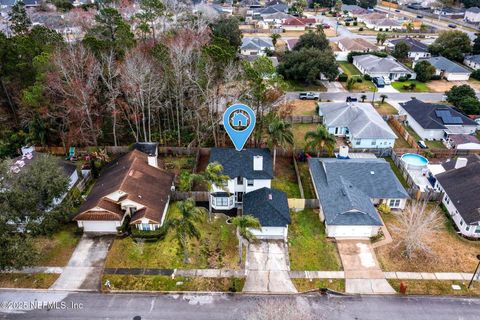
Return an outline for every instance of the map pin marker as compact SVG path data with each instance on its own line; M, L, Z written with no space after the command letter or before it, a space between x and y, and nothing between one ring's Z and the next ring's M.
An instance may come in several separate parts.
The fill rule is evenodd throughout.
M237 151L241 151L249 137L253 131L256 121L255 114L251 108L243 104L234 104L226 109L223 116L223 123L225 128Z

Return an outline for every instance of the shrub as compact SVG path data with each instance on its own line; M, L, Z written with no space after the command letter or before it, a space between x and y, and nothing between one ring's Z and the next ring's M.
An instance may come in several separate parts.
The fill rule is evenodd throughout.
M341 73L338 77L338 81L342 82L346 82L348 79L348 75L344 73Z
M389 205L385 203L381 203L378 207L378 211L379 211L384 214L387 214L391 213L391 208L388 206Z
M370 81L372 79L370 75L369 74L365 74L364 77L364 78L366 81Z
M357 20L356 22L355 20L353 23L353 26L357 26L358 24Z
M350 26L350 22L345 22L345 26Z
M132 228L131 233L132 237L135 238L147 239L156 241L157 240L162 240L166 236L167 232L166 228L162 227L158 228L160 229L149 231L139 230L135 228Z
M406 77L401 76L401 77L398 78L398 81L401 82L405 82L406 81Z
M476 70L471 73L471 77L477 80L480 80L480 69L478 70Z
M379 28L379 32L382 32L383 30L383 28Z
M356 82L359 83L363 82L363 79L362 78L358 76L357 78L356 76Z
M441 80L441 76L439 75L433 75L430 80Z
M365 28L361 27L357 30L359 31L363 31L364 29Z

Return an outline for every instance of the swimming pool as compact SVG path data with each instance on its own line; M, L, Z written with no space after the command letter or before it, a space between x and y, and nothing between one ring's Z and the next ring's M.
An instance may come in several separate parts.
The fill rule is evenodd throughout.
M429 161L428 160L428 159L420 155L411 153L407 153L401 156L401 160L406 164L407 168L417 169L421 169L427 166Z

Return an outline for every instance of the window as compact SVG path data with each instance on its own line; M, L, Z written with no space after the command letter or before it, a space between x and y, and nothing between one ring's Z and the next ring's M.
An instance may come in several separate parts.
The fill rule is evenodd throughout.
M477 226L476 230L475 228L475 233L480 233L480 224L479 226Z
M463 227L464 221L463 223L463 219L460 220L460 225L462 225Z
M447 195L446 194L444 199L447 204L449 204L449 199Z
M466 229L466 231L470 231L470 226L467 226Z
M398 208L400 204L400 199L390 199L389 204L390 207L393 208Z
M237 177L237 184L239 185L243 185L243 177Z
M248 179L247 182L247 186L254 186L254 180L252 179Z
M361 141L360 140L356 140L356 145L360 145L361 143Z
M372 146L376 145L376 140L372 140L371 143Z
M144 231L150 230L150 224L146 223L142 223L141 226L141 230L146 230Z

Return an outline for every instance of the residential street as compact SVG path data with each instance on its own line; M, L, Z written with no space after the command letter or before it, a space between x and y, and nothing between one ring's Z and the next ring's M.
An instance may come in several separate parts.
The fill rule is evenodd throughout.
M423 101L440 101L444 99L444 93L386 93L388 100L401 101L407 101L414 97ZM348 97L355 97L359 99L362 95L366 95L368 100L372 100L373 96L372 92L359 93L339 92L320 92L320 99L325 100L340 101L344 101ZM289 100L298 99L298 92L287 92L285 97ZM380 96L383 93L375 92L375 99L376 101L381 99ZM480 96L480 94L476 95Z
M270 307L276 302L280 309L269 311L273 314L281 311L282 306L293 307L295 311L312 313L314 319L363 319L374 320L378 319L425 320L480 319L480 299L475 299L440 297L427 297L375 296L363 297L359 296L351 297L324 297L314 294L295 296L268 296L216 294L174 294L170 295L156 294L113 294L79 293L36 291L24 291L2 290L0 294L0 302L13 301L29 302L35 299L39 301L64 301L67 310L43 310L25 311L0 309L0 318L9 319L122 319L194 319L198 320L231 319L253 319L250 314L270 300ZM73 302L78 309L70 308Z

